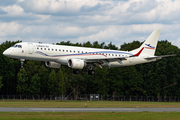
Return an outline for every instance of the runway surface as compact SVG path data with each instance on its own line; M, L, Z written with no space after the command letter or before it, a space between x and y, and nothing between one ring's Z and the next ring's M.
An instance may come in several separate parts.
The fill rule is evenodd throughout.
M154 112L170 112L175 111L180 112L180 108L16 108L4 107L0 107L0 112L141 112L145 111Z

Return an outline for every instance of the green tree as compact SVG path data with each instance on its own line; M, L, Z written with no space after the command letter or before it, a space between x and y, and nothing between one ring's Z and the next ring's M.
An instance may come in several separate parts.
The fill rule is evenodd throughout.
M38 75L40 79L41 87L40 85L41 95L45 95L49 93L48 90L48 84L49 74L48 67L47 69L44 65L40 65L42 66L38 69Z
M121 73L121 68L111 68L110 70L109 68L108 74L108 78L107 76L109 86L110 88L109 94L112 95L112 94L117 95L123 95L123 89L124 85L123 81L123 77Z
M143 85L144 81L141 74L138 72L137 71L134 66L128 66L127 68L126 66L122 72L124 87L124 95L142 95L144 94Z
M20 69L20 70L17 76L17 87L16 88L18 93L22 94L20 95L25 95L27 93L28 83L28 79L27 74L24 68Z
M66 88L67 76L65 72L63 72L63 68L61 67L58 72L57 75L57 83L58 91L56 92L60 92L57 94L61 94L63 98L64 94L65 96Z
M89 41L85 43L84 42L83 47L92 47L92 45Z
M40 81L40 76L39 78L38 74L35 74L31 79L29 85L28 89L27 87L27 93L28 91L29 95L39 95L40 93L40 84L41 86Z
M3 85L2 82L2 76L0 76L0 90Z
M56 73L54 69L52 69L50 74L49 75L48 85L48 89L50 94L56 96L54 95L58 95L58 93L59 93L57 89L58 89L57 80Z

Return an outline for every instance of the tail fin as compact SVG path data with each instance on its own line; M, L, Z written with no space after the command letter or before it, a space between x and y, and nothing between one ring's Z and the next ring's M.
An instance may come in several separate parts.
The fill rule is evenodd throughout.
M151 34L139 48L131 51L129 51L135 55L133 56L137 56L145 54L147 55L154 56L156 49L157 43L159 38L160 32L160 30L154 30Z

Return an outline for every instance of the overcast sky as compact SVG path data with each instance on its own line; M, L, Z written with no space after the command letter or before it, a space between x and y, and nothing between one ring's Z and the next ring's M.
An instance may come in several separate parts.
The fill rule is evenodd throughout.
M107 44L111 42L119 47L121 45L125 42L128 43L134 40L138 40L142 42L144 40L150 35L153 30L160 29L161 31L159 40L167 40L171 42L180 48L180 0L0 0L0 43L7 41L5 40L12 41L21 40L24 42L34 42L53 43L57 43L61 41L70 41L73 43L79 42L81 43L89 41L92 42L96 41L100 42L104 42Z

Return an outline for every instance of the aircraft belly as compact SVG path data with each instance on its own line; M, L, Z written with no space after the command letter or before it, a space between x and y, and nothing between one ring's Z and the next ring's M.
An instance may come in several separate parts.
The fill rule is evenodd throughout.
M61 64L66 65L68 64L68 59L59 59L55 60L55 61Z

